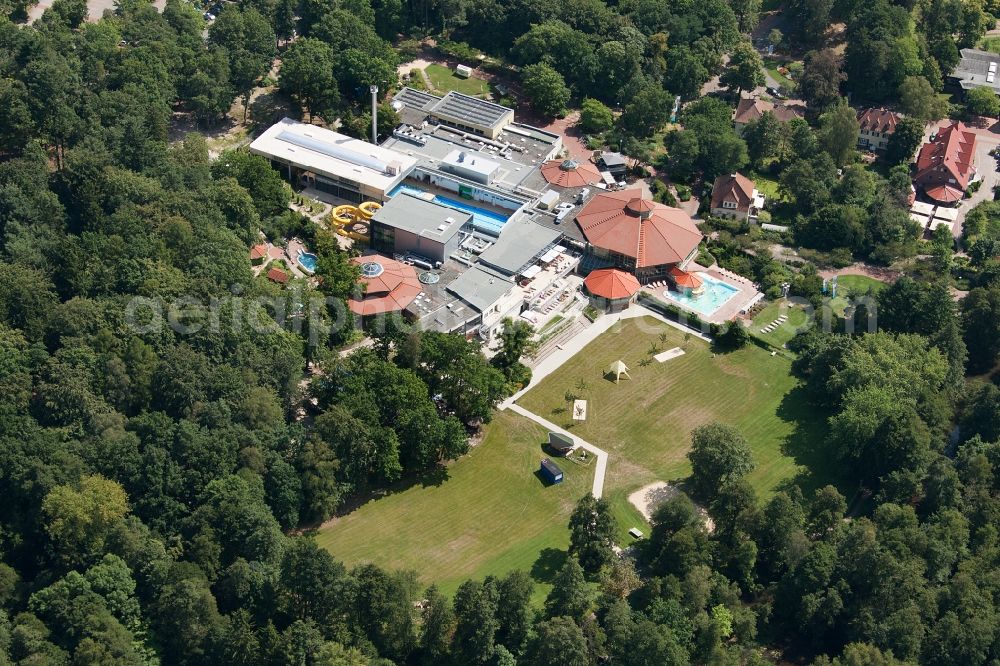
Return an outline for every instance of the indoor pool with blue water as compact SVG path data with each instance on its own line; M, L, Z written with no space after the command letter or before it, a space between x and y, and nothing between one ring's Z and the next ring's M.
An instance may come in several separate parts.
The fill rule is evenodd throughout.
M738 293L739 289L729 284L716 279L704 273L699 273L698 277L703 281L704 292L697 296L688 295L670 290L664 291L664 296L701 315L711 315Z
M304 252L300 252L298 259L298 263L302 268L310 273L315 272L317 263L317 257L315 254Z
M474 228L498 237L504 225L509 220L508 216L478 207L469 203L434 194L432 200L437 203L466 212L471 213ZM405 184L397 186L388 194L393 197L400 192L404 192L420 197L425 196L427 193L419 188Z

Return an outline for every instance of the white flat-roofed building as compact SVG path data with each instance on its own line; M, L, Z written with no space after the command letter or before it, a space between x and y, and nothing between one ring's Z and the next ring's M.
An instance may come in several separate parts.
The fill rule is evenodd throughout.
M250 144L250 152L268 158L274 166L280 165L286 169L286 175L291 182L309 186L349 201L359 202L365 200L385 201L389 192L401 183L416 165L417 160L413 157L326 129L285 118L269 128Z
M491 184L500 169L499 163L482 157L479 153L472 151L467 152L460 149L454 149L440 161L440 166L442 170L475 182L487 185Z

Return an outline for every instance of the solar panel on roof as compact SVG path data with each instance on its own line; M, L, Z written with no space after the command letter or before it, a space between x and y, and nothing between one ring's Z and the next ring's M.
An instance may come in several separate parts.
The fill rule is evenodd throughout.
M344 147L335 145L312 137L298 134L284 129L278 134L276 138L287 143L303 148L359 166L363 166L384 173L388 167L386 163L371 156L362 154Z
M480 125L492 126L505 116L509 112L507 108L487 101L451 92L432 108L432 113L453 116L470 120Z

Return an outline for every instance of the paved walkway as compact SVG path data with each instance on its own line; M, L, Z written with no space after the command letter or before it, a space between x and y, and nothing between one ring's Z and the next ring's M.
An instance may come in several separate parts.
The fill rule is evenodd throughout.
M597 457L597 462L592 490L593 495L597 498L601 498L607 468L608 454L603 450L515 403L525 393L558 368L595 339L623 320L641 317L650 317L710 343L711 338L660 315L636 303L620 313L604 315L559 349L541 361L532 370L532 377L529 384L499 405L500 410L509 409L537 423L550 430L572 438L575 443Z

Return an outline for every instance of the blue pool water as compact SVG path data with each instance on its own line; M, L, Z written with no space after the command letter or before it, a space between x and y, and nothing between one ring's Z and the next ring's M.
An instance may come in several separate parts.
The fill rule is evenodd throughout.
M712 314L739 292L739 289L727 283L723 282L703 273L699 273L698 277L703 281L704 292L697 296L688 296L672 290L663 291L666 297L699 314L708 316Z
M298 263L307 271L311 273L315 272L317 263L317 256L311 253L301 252L298 257Z
M470 204L465 202L434 194L432 200L437 203L466 212L471 213L473 225L476 229L495 236L499 236L501 230L510 217L502 214L493 212ZM388 193L390 197L400 192L404 192L418 196L426 195L425 191L409 185L401 184Z

